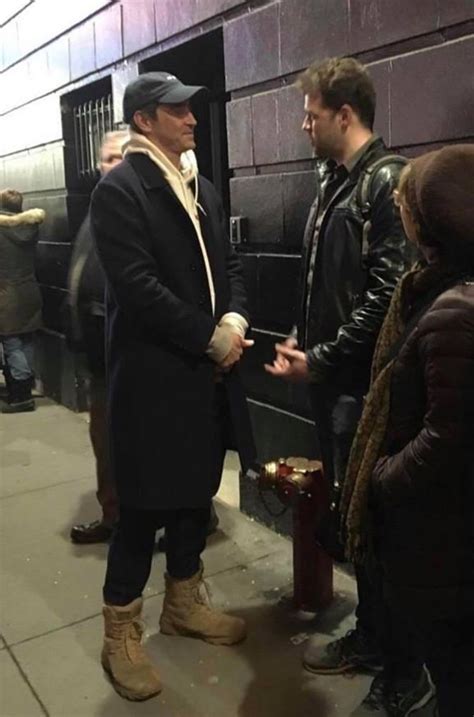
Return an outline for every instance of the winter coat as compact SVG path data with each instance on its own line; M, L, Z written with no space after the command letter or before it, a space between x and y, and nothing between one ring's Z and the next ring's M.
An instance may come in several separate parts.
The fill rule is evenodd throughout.
M474 282L461 282L440 295L424 314L400 350L392 374L390 408L384 455L378 462L373 477L377 541L388 584L411 610L416 609L424 618L443 619L474 611Z
M357 199L358 182L365 169L388 152L381 138L376 138L368 147L331 198L323 212L317 238L316 258L307 307L308 290L307 283L316 226L326 186L331 177L327 164L320 164L320 180L315 199L309 213L303 241L302 267L297 302L296 334L300 346L308 352L308 361L317 383L329 383L351 388L366 387L369 381L371 361L378 333L388 308L395 285L407 266L407 245L398 210L394 206L392 195L401 170L401 164L394 162L385 164L378 170L371 181L370 212L370 229L367 236L366 249L363 234L365 219Z
M33 332L42 326L41 310L42 306L41 294L35 275L35 251L38 238L38 227L44 221L45 213L42 209L32 209L19 213L0 212L0 336L16 335Z
M92 196L91 221L98 251L108 282L107 328L108 394L112 464L121 502L132 507L169 509L201 506L207 503L218 488L221 472L216 469L220 438L216 434L216 366L205 353L219 319L227 312L236 312L247 318L246 298L240 263L228 240L224 212L214 187L199 175L199 217L214 281L216 308L213 316L208 282L203 257L192 221L160 170L148 156L139 153L129 155L100 181ZM247 406L236 366L223 379L235 441L245 467L255 457Z

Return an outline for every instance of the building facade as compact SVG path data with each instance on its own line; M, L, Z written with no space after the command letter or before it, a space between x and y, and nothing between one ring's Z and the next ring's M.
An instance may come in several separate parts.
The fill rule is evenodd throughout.
M206 84L211 91L209 104L198 105L198 158L202 172L213 180L221 192L230 215L244 220L234 222L236 247L242 256L251 304L256 345L245 360L245 375L261 459L297 453L312 453L312 428L304 389L277 382L263 372L262 364L272 358L274 342L286 336L292 324L303 227L315 188L310 146L302 131L302 95L292 86L297 73L316 58L351 54L368 64L378 92L377 129L391 148L409 156L451 142L474 140L474 0L259 0L83 0L74 3L51 0L3 0L0 12L1 79L0 186L16 188L24 193L26 207L41 206L47 211L38 252L38 272L44 299L44 328L39 339L38 374L48 395L76 410L84 404L82 381L64 339L63 311L71 244L86 210L90 193L97 179L97 147L104 130L120 126L122 93L127 82L143 71L165 69L177 74L184 82Z

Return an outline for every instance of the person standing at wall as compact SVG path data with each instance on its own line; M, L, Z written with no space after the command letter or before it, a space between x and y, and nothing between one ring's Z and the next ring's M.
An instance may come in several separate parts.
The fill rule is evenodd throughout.
M2 344L4 357L4 372L7 389L7 403L2 409L2 413L8 414L35 410L35 404L32 394L34 383L33 353L34 349L34 332L42 326L42 302L40 290L35 274L35 252L38 239L39 226L45 219L45 210L33 208L22 212L23 196L19 191L5 188L0 194L0 340Z
M297 86L303 91L305 116L302 129L308 134L318 160L318 185L315 200L310 210L303 242L302 266L297 303L298 310L296 326L286 342L276 345L276 359L265 368L271 375L291 381L309 382L311 401L326 479L330 490L330 507L326 518L318 528L317 539L335 559L344 560L344 547L341 541L339 503L351 446L369 382L371 360L377 337L397 282L407 266L409 252L399 214L392 197L403 163L388 152L382 139L373 132L376 98L373 83L366 69L353 58L335 58L311 65L297 80ZM384 627L380 594L380 576L372 574L366 566L357 565L356 575L359 601L356 612L357 626L340 639L323 646L310 642L304 657L304 665L309 671L319 674L380 669L382 662L381 632Z
M244 467L255 458L246 400L240 382L237 365L244 351L253 344L244 338L249 321L241 265L228 240L222 204L212 184L198 174L193 148L196 123L189 100L204 88L184 85L172 74L161 72L144 74L127 86L124 96L124 118L131 128L123 162L102 179L92 195L91 220L99 256L108 281L107 333L108 405L112 465L120 502L120 519L110 547L104 590L105 639L101 662L121 696L136 700L148 698L161 690L159 675L140 645L142 594L150 572L156 529L165 525L167 541L166 591L160 625L162 633L200 638L212 644L231 645L245 638L245 621L214 610L202 596L203 568L200 557L205 547L211 501L220 483L225 451L232 433Z
M89 392L90 407L89 433L96 461L97 499L102 511L102 518L89 523L73 525L70 536L73 543L86 544L105 542L109 540L118 518L118 500L111 470L108 448L106 410L105 320L105 277L96 252L88 213L80 228L74 244L68 280L69 291L66 333L69 345L73 350L85 355L90 376ZM128 130L119 130L106 133L100 147L99 160L99 170L102 177L122 160L122 146L128 138ZM218 519L215 509L211 504L211 517L208 530L209 535L217 529ZM166 536L160 538L160 549L165 549Z
M90 412L89 431L96 462L97 498L102 511L101 518L90 523L73 525L70 535L72 542L83 544L103 542L109 539L118 517L118 501L112 477L108 452L106 421L105 312L105 278L93 243L89 212L81 226L74 243L68 279L69 290L66 335L70 348L85 355L90 379L89 390ZM122 145L128 136L125 130L106 133L99 152L99 170L102 177L122 160Z
M372 370L372 381L352 450L342 502L349 554L359 562L374 553L382 562L387 611L403 615L419 636L419 663L426 662L435 684L440 717L471 717L474 713L474 519L474 214L472 199L474 168L474 145L459 145L444 148L415 158L403 171L396 196L407 235L418 247L423 258L399 283L379 337ZM381 695L379 714L391 714L387 684L406 679L406 661L395 661L387 654L383 672L375 678L371 692Z

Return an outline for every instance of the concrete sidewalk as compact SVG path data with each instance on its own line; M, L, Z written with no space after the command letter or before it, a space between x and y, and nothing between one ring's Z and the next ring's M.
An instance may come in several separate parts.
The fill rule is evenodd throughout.
M185 638L161 636L157 629L164 589L164 557L157 554L146 593L147 648L160 668L165 687L161 695L145 703L129 703L116 695L98 663L102 636L101 597L107 546L74 546L69 540L70 525L98 517L94 491L94 469L85 419L45 399L39 399L36 413L0 416L1 474L1 635L0 660L1 686L0 717L35 717L43 714L58 717L118 717L128 715L157 715L173 717L346 717L362 698L371 680L367 677L316 677L301 669L304 636L316 634L324 642L350 628L355 600L353 581L341 573L336 574L337 597L331 609L316 619L292 612L281 598L291 590L291 543L244 516L228 502L235 502L237 483L234 457L230 457L218 508L221 521L218 533L210 539L205 555L206 572L215 604L249 620L249 639L237 648L215 647Z

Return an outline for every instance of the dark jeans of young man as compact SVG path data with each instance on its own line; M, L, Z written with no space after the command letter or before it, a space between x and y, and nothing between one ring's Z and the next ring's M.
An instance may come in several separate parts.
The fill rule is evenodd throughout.
M205 547L210 513L210 503L207 507L189 509L167 510L139 510L120 505L120 520L109 550L107 570L103 594L106 604L124 606L141 596L150 574L154 548L156 531L165 526L167 539L166 557L168 574L175 579L188 579L200 570L200 556Z
M371 564L356 565L355 569L358 594L358 605L356 609L357 626L367 637L368 642L383 658L385 668L391 673L409 677L417 675L421 667L406 620L384 598L382 568L376 561ZM326 479L333 488L332 495L333 502L337 505L344 480L352 444L363 407L364 390L343 391L328 387L313 386L311 390L311 401ZM334 527L339 525L339 512L337 508L328 526L329 537L323 533L320 540L324 544L326 540L330 549L333 542Z
M364 389L354 389L351 393L329 387L315 385L311 387L310 395L313 415L315 421L317 438L320 446L321 456L324 468L324 474L330 490L330 508L327 518L319 528L317 537L321 543L333 557L341 561L344 560L343 551L338 539L340 521L339 516L339 502L353 440L362 411ZM363 605L361 619L365 617L370 618L370 609L365 610ZM360 598L364 599L368 587Z

